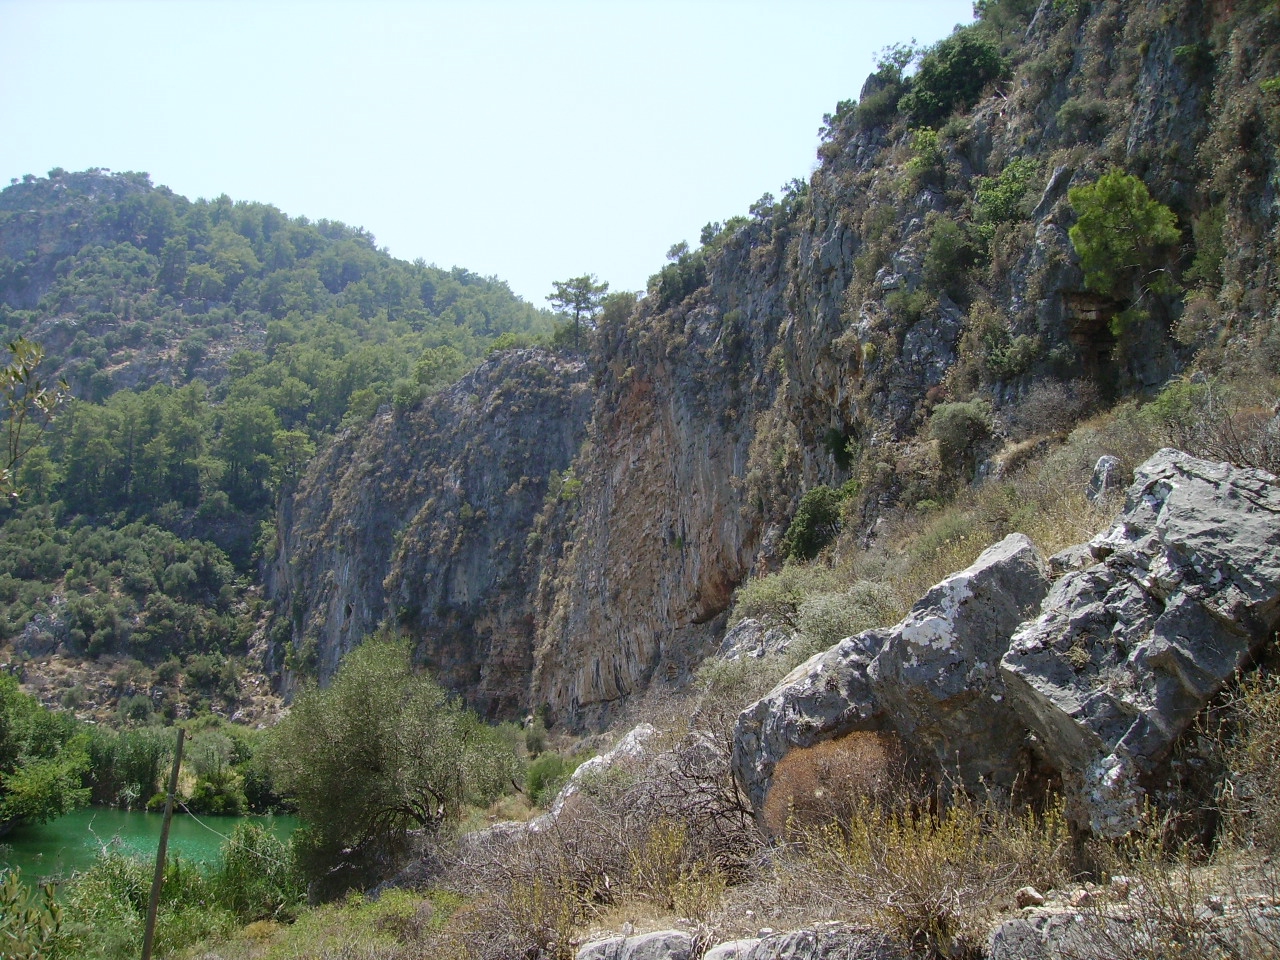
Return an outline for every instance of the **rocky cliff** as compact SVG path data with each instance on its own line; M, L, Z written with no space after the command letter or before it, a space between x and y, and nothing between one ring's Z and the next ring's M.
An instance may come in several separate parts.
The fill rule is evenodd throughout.
M934 496L939 476L970 475L1010 434L1021 407L1050 383L1068 397L1125 395L1158 386L1202 348L1208 364L1275 349L1276 149L1280 110L1272 80L1280 71L1280 26L1263 5L1109 0L1085 4L1046 2L999 34L1007 68L974 103L960 103L935 129L884 103L886 85L906 82L882 71L826 124L818 171L726 225L709 225L698 251L676 251L629 316L609 318L596 332L589 362L592 410L573 464L576 493L551 503L536 524L536 552L517 559L534 520L523 510L515 527L493 526L499 505L470 491L504 491L519 478L507 470L500 481L441 468L406 500L378 479L385 444L409 445L427 416L379 420L365 436L347 438L317 462L284 515L280 583L291 569L294 643L314 637L324 671L360 633L389 618L409 625L452 679L480 680L488 708L542 708L574 726L603 724L618 703L655 682L679 682L720 637L734 589L752 572L779 560L778 538L806 488L856 481L861 519ZM1185 242L1160 264L1178 288L1136 282L1132 290L1089 290L1067 232L1077 218L1067 193L1115 167L1136 175L1175 214ZM522 577L506 580L507 611L523 610L519 656L494 643L493 610L444 539L396 534L420 508L435 517L465 501L489 518L484 536ZM940 403L984 399L996 413L990 436L971 444L968 463L944 463L926 441L929 415ZM1042 404L1041 430L1063 429L1083 404ZM510 427L462 417L477 448ZM545 474L568 459L520 474L536 478L528 509L541 502ZM310 546L321 530L345 532L342 550ZM486 381L480 376L449 394L453 406ZM505 700L494 693L489 668L512 684ZM571 446L578 434L554 425L546 430Z
M276 655L290 679L301 669L327 679L345 652L384 623L415 637L420 655L447 687L466 692L469 701L488 715L510 715L525 707L533 650L532 604L539 571L529 561L527 540L554 476L567 467L583 439L590 402L583 364L536 350L500 353L455 385L411 411L384 411L370 423L343 433L317 458L280 515L277 558L269 573L269 589L288 620L289 634L277 637Z

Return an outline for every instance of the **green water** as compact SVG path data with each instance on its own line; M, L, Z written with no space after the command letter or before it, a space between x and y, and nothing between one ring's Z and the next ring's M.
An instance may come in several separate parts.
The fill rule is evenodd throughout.
M0 839L0 867L17 865L28 882L44 877L66 876L91 864L101 846L118 837L120 846L126 853L155 861L163 818L162 814L94 808L76 811L50 823L16 829ZM190 815L174 814L168 845L169 858L177 856L186 861L207 863L217 860L223 840L240 822L255 822L268 826L277 837L285 840L298 824L294 817L226 817L200 816L198 821Z

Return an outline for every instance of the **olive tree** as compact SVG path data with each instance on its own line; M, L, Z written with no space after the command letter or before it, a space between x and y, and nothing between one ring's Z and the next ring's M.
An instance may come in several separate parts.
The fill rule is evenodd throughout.
M375 638L349 652L329 688L309 687L297 697L290 713L275 731L271 748L272 764L278 785L296 801L305 830L300 851L304 869L314 879L323 880L317 894L336 894L390 866L404 852L409 831L417 829L433 835L456 820L467 803L487 803L501 795L517 774L517 760L510 746L426 675L414 669L407 644Z

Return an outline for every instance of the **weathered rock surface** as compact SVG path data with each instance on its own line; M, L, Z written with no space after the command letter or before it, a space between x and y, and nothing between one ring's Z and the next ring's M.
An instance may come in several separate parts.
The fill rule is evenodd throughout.
M981 782L1009 785L1016 773L1017 754L1009 745L1022 743L1023 727L1005 702L997 668L1012 633L1022 621L1037 610L1049 587L1045 567L1026 536L1014 534L984 552L970 567L950 576L931 589L896 627L871 631L846 639L797 668L738 719L734 749L734 773L759 814L777 764L789 751L859 730L893 730L919 758L975 787Z
M745 956L744 960L902 960L909 955L908 951L882 937L859 930L831 928L816 930L802 930L765 936Z
M471 705L491 716L515 716L527 708L534 640L532 605L538 572L529 561L526 542L544 502L552 472L566 469L585 435L590 400L584 363L528 349L497 354L455 385L409 413L382 413L371 423L346 432L316 458L279 517L279 553L267 579L270 593L292 618L292 658L328 678L345 652L383 623L391 621L418 642L420 655L447 686L463 692Z
M710 948L702 956L704 960L903 960L909 953L881 937L862 931L835 927L823 930L801 930L724 943ZM640 935L607 938L584 945L577 953L577 960L688 960L693 956L694 942L685 932L673 930Z
M1280 623L1280 485L1271 474L1202 461L1166 448L1138 469L1120 521L1089 545L1099 563L1061 578L1046 600L1042 614L1018 631L999 667L1012 704L1063 775L1072 815L1097 833L1116 836L1134 827L1142 805L1144 779L1156 773L1177 739L1211 698L1254 656Z
M744 657L757 658L784 652L794 640L794 634L776 627L770 627L755 619L746 618L727 631L718 651L718 657L727 660L736 660Z
M683 931L671 930L631 936L609 938L589 943L580 948L577 953L577 960L689 960L693 956L694 944L692 937Z

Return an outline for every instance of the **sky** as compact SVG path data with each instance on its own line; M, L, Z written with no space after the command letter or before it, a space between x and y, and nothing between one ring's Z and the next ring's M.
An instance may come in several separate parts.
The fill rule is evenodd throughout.
M270 202L292 216L337 220L367 229L394 256L498 277L540 307L556 280L592 273L616 290L642 290L676 241L696 246L702 224L741 214L761 195L814 171L822 115L858 93L880 50L895 42L933 43L972 18L971 0L524 0L308 2L285 0L0 0L0 183L56 168L143 171L183 196Z

